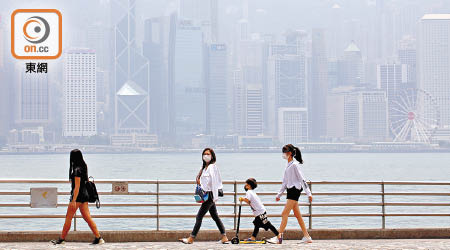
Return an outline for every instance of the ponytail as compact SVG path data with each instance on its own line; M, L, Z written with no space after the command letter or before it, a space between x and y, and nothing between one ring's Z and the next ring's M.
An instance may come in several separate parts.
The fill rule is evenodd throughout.
M294 146L294 157L300 164L304 164L303 163L301 152L299 148Z
M282 148L282 152L284 153L291 152L292 157L297 160L300 164L303 164L303 161L300 149L299 148L294 146L291 144L287 144Z

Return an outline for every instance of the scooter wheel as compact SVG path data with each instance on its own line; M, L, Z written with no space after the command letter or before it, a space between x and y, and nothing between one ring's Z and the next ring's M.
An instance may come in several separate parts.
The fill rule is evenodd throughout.
M239 238L235 237L233 239L232 237L231 243L234 244L239 244Z

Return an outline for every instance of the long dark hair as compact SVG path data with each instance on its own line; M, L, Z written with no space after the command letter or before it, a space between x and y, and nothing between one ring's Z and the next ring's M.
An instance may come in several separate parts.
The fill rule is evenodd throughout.
M210 151L211 157L211 162L210 160L209 164L213 164L216 162L216 156L214 150L211 148L205 148L202 153L202 160L203 164L202 167L202 171L208 164L209 163L207 163L203 160L203 156L206 151Z
M299 148L294 146L291 144L286 144L288 145L283 146L282 151L284 153L291 152L292 157L296 159L300 164L303 164L303 161L300 149Z
M69 166L70 164L69 175L69 179L71 179L73 174L73 170L74 166L81 166L85 168L87 168L87 166L83 158L82 153L79 149L73 149L70 153L70 159Z

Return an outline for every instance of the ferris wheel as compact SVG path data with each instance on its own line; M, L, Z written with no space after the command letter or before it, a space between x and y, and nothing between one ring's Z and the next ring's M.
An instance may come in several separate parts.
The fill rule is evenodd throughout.
M414 88L410 88L399 91L393 99L389 101L389 112L390 128L394 136L394 142L417 142L430 143L435 132L439 125L440 117L439 107L435 99L428 93L423 90Z

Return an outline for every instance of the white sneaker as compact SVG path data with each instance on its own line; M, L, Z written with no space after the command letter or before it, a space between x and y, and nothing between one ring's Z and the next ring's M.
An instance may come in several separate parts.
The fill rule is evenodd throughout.
M266 241L269 243L274 244L282 244L282 238L283 237L279 238L276 236L274 237L273 237Z
M303 237L302 239L302 243L312 243L313 242L311 237Z

